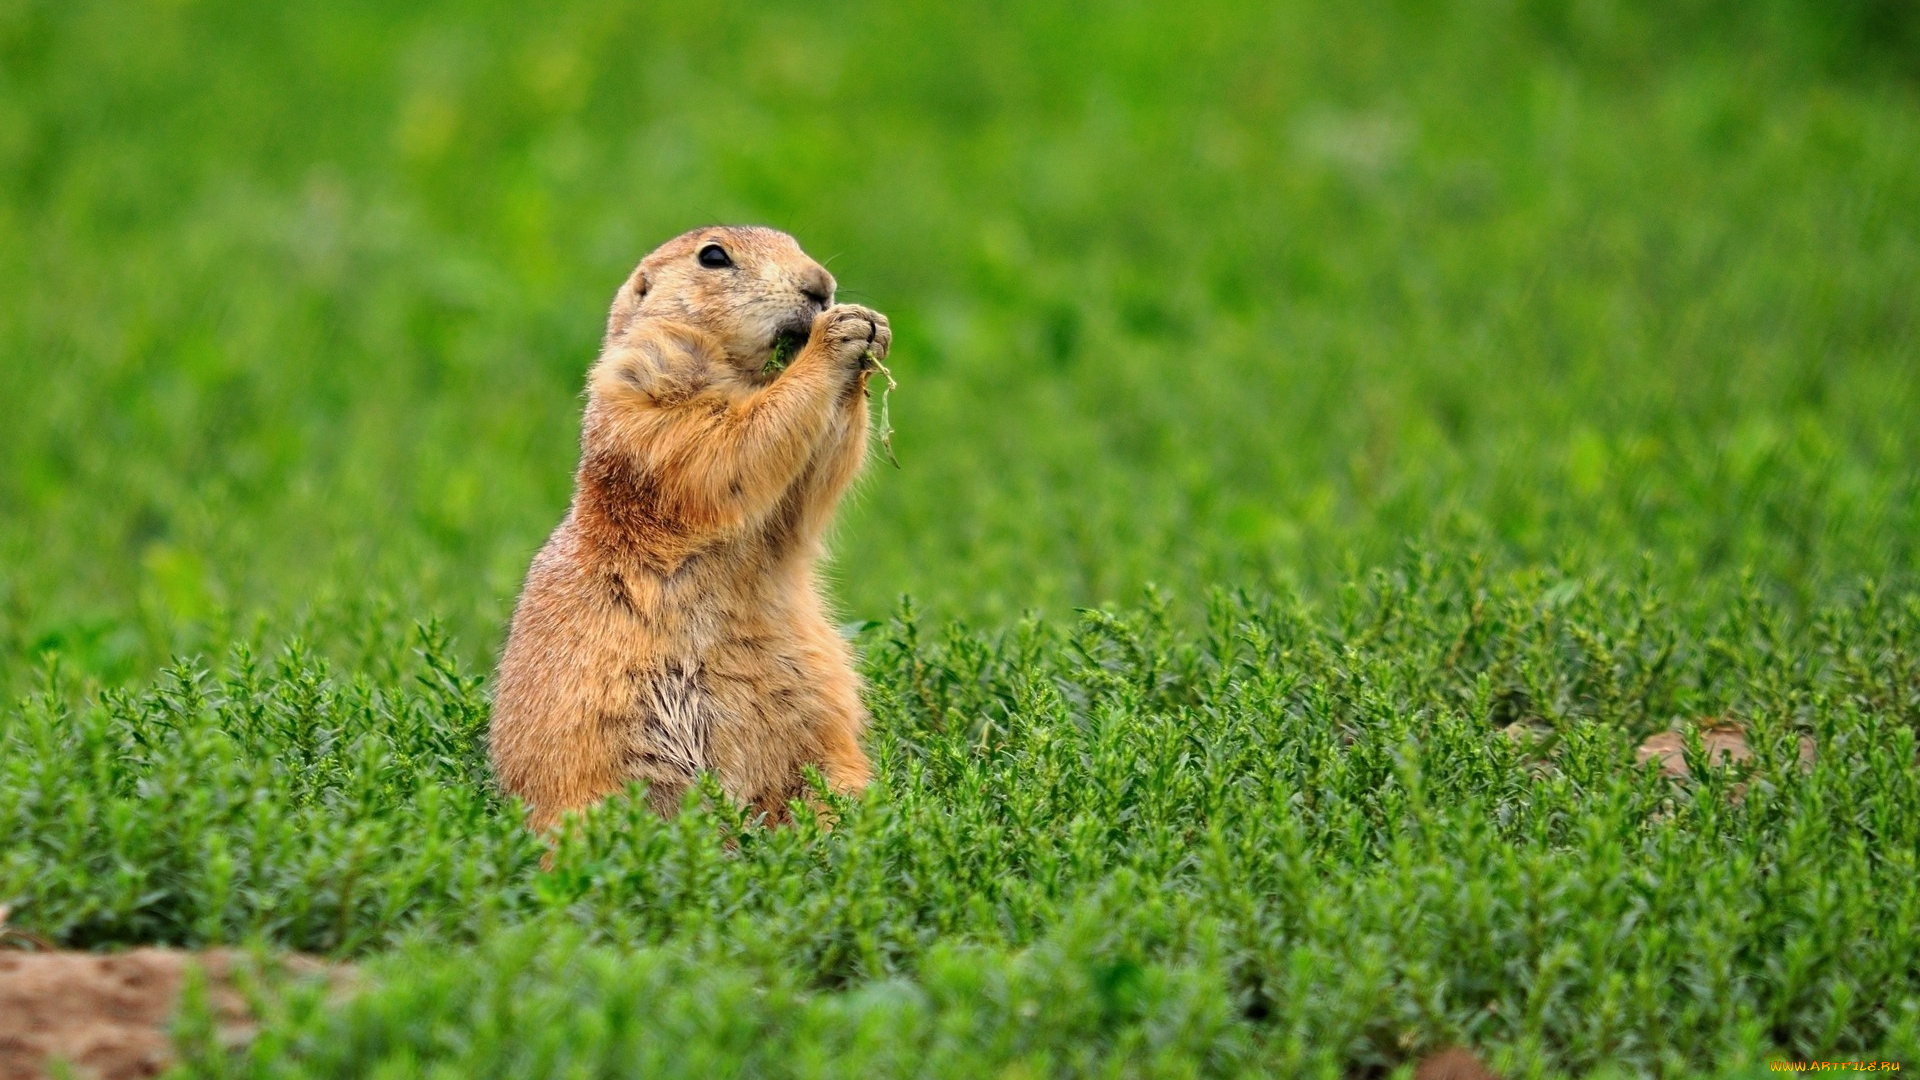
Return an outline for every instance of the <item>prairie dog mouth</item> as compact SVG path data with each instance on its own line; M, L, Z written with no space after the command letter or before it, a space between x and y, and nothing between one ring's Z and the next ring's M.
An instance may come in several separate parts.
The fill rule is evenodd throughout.
M804 322L790 322L776 331L769 345L769 354L762 373L771 373L783 370L806 344L810 336L811 320Z

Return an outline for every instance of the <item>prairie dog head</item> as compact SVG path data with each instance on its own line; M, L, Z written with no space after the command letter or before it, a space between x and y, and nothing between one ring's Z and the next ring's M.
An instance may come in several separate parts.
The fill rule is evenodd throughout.
M616 350L644 323L660 320L698 328L743 372L759 372L779 339L787 337L794 346L804 343L815 317L833 303L836 280L786 233L759 226L713 226L690 231L670 240L645 257L615 297L609 317L605 347Z

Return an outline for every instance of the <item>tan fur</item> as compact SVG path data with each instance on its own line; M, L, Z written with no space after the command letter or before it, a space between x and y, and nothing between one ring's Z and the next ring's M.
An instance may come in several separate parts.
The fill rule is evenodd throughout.
M615 297L601 354L590 375L575 493L569 513L533 561L499 669L490 734L492 759L502 788L525 801L535 829L645 779L654 809L671 814L700 770L711 770L730 796L777 819L803 790L802 767L812 763L836 791L856 792L868 782L870 768L858 742L866 720L850 650L827 618L814 571L823 533L837 502L863 465L868 427L866 353L884 359L891 340L887 319L863 307L831 304L835 280L787 235L770 229L715 227L683 234L647 256ZM779 375L760 373L782 329L809 332L808 341ZM724 248L734 265L717 270L700 265L697 252L712 242Z

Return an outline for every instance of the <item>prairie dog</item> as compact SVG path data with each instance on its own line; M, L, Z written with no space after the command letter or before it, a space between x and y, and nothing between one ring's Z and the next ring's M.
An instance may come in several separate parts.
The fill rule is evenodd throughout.
M710 227L682 234L648 255L614 296L601 353L590 373L575 491L569 512L534 559L514 614L498 674L489 735L492 761L503 789L522 799L537 830L638 780L649 781L652 808L671 815L700 770L713 770L727 795L777 820L804 790L802 766L814 764L835 791L858 792L871 774L858 741L866 722L850 648L827 619L815 571L823 529L865 460L869 355L884 360L892 337L886 317L864 307L834 304L835 279L787 234L761 227ZM776 345L802 342L783 371L763 372Z

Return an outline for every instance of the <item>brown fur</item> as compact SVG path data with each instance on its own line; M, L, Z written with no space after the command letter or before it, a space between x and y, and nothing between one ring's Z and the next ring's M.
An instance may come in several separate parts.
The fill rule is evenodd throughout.
M831 304L835 280L787 235L767 228L715 228L687 232L647 256L615 297L601 354L591 373L575 492L569 513L533 561L499 669L490 734L492 759L502 788L524 800L535 829L645 779L654 809L671 814L700 771L713 771L726 794L777 819L803 790L802 768L814 764L836 791L856 792L869 780L869 765L857 741L866 722L849 648L826 617L814 569L830 514L864 462L868 422L866 353L884 359L891 340L887 319L863 307ZM785 330L809 333L784 373L762 375L775 336ZM699 264L698 251L713 242L724 248L734 265L716 270Z

